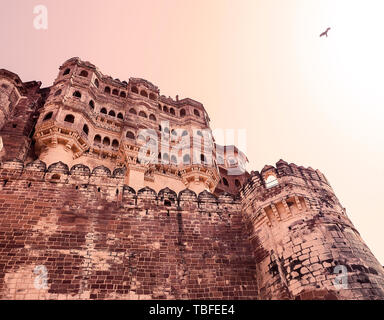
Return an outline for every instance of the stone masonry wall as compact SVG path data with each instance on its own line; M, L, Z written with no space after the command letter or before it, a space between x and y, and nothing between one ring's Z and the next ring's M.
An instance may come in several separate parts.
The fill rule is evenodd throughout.
M257 299L257 291L254 262L242 221L240 202L224 194L218 199L206 191L198 195L187 189L178 195L169 189L164 189L157 194L148 187L137 192L124 184L124 170L119 168L112 173L105 167L94 168L92 174L87 166L77 165L70 170L62 163L53 164L48 168L40 160L27 164L15 160L2 163L0 172L0 299ZM46 269L47 284L41 288L35 286Z
M261 299L384 299L384 272L383 268L363 241L334 194L326 179L320 172L279 161L276 167L265 167L261 173L253 173L250 181L241 192L243 199L243 209L255 256L257 268L256 272ZM278 183L268 187L265 182L269 175L276 176Z

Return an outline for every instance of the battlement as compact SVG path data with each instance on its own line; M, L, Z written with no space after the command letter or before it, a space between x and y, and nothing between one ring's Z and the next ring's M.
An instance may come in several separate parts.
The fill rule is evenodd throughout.
M258 194L262 194L266 198L282 191L284 187L291 186L296 186L306 188L322 188L333 192L331 187L327 179L319 170L315 170L310 167L306 168L292 163L290 164L282 160L277 162L275 167L267 165L260 171L251 171L250 178L245 182L240 191L241 197L247 197L253 192L257 192Z
M193 208L198 211L219 214L228 211L228 207L240 209L240 199L228 193L224 193L217 196L207 191L203 191L198 194L189 189L184 189L178 193L167 187L161 189L158 193L149 187L145 187L137 190L125 184L125 169L120 167L116 168L112 171L108 168L104 166L98 166L91 171L88 166L81 164L77 164L70 168L62 162L54 163L48 166L42 161L38 160L25 164L20 160L15 159L1 163L0 170L0 178L5 186L13 180L25 180L27 185L38 182L47 182L52 184L71 185L80 192L86 189L88 193L93 190L95 197L104 196L108 200L120 202L124 206L136 206L146 208L153 206L167 210L182 210L186 208Z
M264 222L270 226L277 225L280 221L292 219L295 214L307 214L310 212L334 213L338 216L346 216L345 210L340 203L328 181L320 171L300 166L280 160L276 163L276 167L267 165L260 171L252 172L250 177L240 190L240 195L242 199L244 213L251 218L254 224L258 226Z

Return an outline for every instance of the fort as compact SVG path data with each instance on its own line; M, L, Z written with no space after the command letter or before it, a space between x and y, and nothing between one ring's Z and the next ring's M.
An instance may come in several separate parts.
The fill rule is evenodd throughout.
M320 171L280 161L259 171L246 172L243 167L247 156L234 146L219 146L213 138L205 139L205 133L211 133L208 114L202 104L194 100L164 97L156 86L144 79L132 78L127 82L104 75L91 63L73 57L63 63L52 86L43 89L38 81L23 82L15 73L0 69L0 299L304 299L384 299L384 269L366 245L347 215L326 178ZM154 146L143 153L154 161L143 161L140 153L147 145ZM196 143L201 146L201 153L191 146ZM40 279L46 279L45 285L37 285Z

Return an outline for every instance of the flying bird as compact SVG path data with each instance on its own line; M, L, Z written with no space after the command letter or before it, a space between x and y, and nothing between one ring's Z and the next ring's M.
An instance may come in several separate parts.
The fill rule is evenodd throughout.
M327 38L328 36L328 31L332 28L328 27L325 32L321 33L320 36L321 37L325 35Z

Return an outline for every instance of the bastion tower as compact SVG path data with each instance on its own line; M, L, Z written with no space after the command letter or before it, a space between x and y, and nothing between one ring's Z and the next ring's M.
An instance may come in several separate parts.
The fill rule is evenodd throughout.
M275 167L265 166L261 172L253 172L248 183L241 189L243 208L242 212L249 230L255 257L260 298L267 299L384 299L384 275L383 268L367 247L354 226L347 216L346 211L339 202L325 176L318 170L296 166L280 160Z
M296 166L281 160L274 166L266 166L259 172L245 170L247 156L235 146L216 145L209 123L210 119L202 103L189 98L165 97L152 82L138 78L121 81L105 75L94 65L74 57L63 63L52 86L45 88L37 81L23 82L15 73L0 69L0 298L5 299L384 299L384 269L370 251L351 222L324 175L318 170ZM36 286L36 273L45 277L44 285Z

